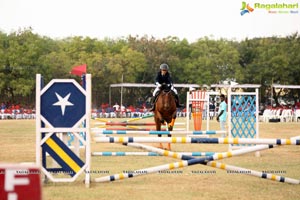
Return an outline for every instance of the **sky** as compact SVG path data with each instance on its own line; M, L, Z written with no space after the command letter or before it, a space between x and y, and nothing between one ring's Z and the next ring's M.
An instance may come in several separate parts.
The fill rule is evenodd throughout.
M100 39L109 38L115 39L116 38L131 36L137 36L141 37L145 35L154 37L160 39L170 36L177 37L181 40L186 39L190 42L194 42L198 39L206 36L215 39L225 38L231 40L243 40L247 38L276 36L283 37L290 35L296 32L300 33L300 0L243 0L255 10L241 16L242 0L0 0L0 31L7 33L30 27L32 28L34 33L56 39L60 39L75 36L80 36ZM274 3L281 4L299 4L297 9L270 9L276 13L269 13L267 9L254 8L255 3L266 4ZM277 13L283 10L289 13ZM291 14L291 10L297 12Z

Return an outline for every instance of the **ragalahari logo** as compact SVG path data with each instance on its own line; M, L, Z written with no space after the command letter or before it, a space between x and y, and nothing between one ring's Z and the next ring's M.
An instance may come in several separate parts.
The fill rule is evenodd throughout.
M249 6L250 5L245 2L242 2L242 6L240 14L242 15L240 16L242 16L247 13L253 12L255 10L253 8Z

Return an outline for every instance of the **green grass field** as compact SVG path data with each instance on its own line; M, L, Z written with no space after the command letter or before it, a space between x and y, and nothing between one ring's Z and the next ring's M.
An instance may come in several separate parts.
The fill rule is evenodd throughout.
M43 185L42 191L44 200L74 200L78 199L101 200L108 200L124 199L129 200L192 199L198 200L205 199L247 199L289 199L294 200L300 198L300 185L294 185L286 183L280 183L243 174L230 174L223 170L201 165L196 165L183 168L175 169L174 173L160 173L150 174L113 182L103 183L91 183L91 188L86 188L83 182L85 176L81 175L75 183L48 183ZM35 120L0 120L0 162L5 163L35 162ZM300 146L281 146L273 149L261 151L261 157L255 157L254 153L246 154L241 156L223 159L219 162L259 171L278 171L280 176L288 177L296 179L300 179ZM92 179L98 177L110 175L121 172L146 168L178 161L177 159L158 156L124 156L120 157L92 157L92 170L97 170L102 172L91 174ZM288 138L300 135L300 123L292 122L294 123L260 123L260 138ZM228 150L228 145L204 144L172 144L172 151L209 151L222 152ZM92 142L92 151L138 151L138 150L118 144L103 144ZM219 130L219 124L215 121L210 124L211 130ZM96 121L92 119L92 127L94 127ZM203 122L204 128L205 130L205 122ZM179 122L184 119L178 119Z

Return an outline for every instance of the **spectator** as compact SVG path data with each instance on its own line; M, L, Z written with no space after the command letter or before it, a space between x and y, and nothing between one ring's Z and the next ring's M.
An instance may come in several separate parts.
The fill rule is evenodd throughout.
M4 112L6 108L6 104L2 102L1 105L1 113L5 113Z
M220 122L220 127L222 131L226 131L226 126L227 110L227 105L225 101L225 95L223 94L220 95L221 102L219 107L219 111L217 117L217 121ZM223 138L224 137L227 135L223 134Z
M214 102L210 102L209 106L210 120L214 120L213 119L215 115L215 103Z
M118 112L120 108L120 107L116 102L115 105L113 107L116 112Z

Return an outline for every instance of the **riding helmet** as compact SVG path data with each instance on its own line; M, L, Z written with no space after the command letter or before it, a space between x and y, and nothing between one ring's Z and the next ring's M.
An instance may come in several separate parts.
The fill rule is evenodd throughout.
M160 70L165 70L169 71L169 66L166 64L164 63L160 65Z

